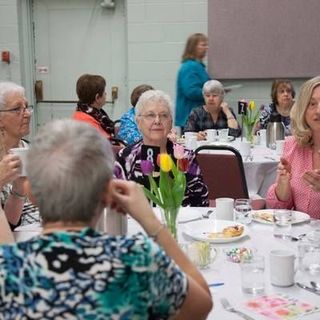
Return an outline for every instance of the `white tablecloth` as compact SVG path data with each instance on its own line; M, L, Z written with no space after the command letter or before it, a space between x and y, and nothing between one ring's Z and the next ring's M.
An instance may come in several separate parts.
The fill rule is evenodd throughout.
M212 244L217 251L217 256L209 269L201 271L203 275L209 284L220 282L225 284L219 287L211 288L214 304L214 308L207 319L212 320L241 320L239 316L224 310L220 302L220 297L226 297L232 305L238 308L252 317L257 320L266 320L268 319L250 311L243 306L244 302L257 296L248 294L244 294L241 289L240 269L239 264L227 261L223 249L227 248L242 247L256 248L258 253L264 256L266 264L265 277L265 294L283 293L314 305L320 306L320 296L294 286L283 288L273 286L270 282L269 254L271 250L278 249L290 250L297 254L297 242L281 240L273 237L273 226L252 222L249 226L249 236L237 242L220 244ZM187 208L180 209L180 221L185 221L198 215L200 217L202 213L207 211L208 208ZM308 232L313 230L309 223L305 223L292 226L292 235L297 235ZM186 224L180 223L178 226L178 238L180 243L188 242L192 240L183 234L183 229ZM128 226L128 233L130 234L141 230L141 227L133 219L129 219ZM303 319L310 320L320 320L320 313L315 313L303 317ZM296 280L304 280L303 276L298 272L296 276ZM209 219L214 219L214 213ZM188 223L189 227L192 222Z

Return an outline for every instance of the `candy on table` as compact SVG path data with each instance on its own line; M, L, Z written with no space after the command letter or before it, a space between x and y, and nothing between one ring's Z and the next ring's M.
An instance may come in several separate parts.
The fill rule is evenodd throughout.
M247 248L243 247L239 247L241 248L234 248L227 251L226 250L226 254L229 260L233 262L238 263L242 261L243 260L251 260L253 256L254 250L252 249Z

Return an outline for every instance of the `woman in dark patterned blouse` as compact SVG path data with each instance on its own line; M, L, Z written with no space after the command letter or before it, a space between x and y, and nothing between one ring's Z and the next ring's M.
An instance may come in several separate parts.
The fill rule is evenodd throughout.
M213 306L209 289L202 275L184 254L175 241L154 214L141 188L134 182L112 179L114 158L109 141L88 123L65 119L46 124L33 141L28 157L27 170L32 192L39 206L43 223L43 233L19 244L0 245L0 319L185 319L205 319ZM121 214L126 213L138 222L145 232L131 235L112 235L95 231L94 227L106 206L113 208Z
M270 119L271 115L281 115L281 121L285 128L285 136L291 135L290 116L290 112L292 107L294 103L295 91L292 82L289 80L279 80L275 80L272 84L271 93L272 103L268 106L264 107L261 111L260 120L257 126L256 130L262 129L266 129Z
M234 113L227 103L223 101L225 92L222 84L216 80L209 80L204 85L202 90L205 101L205 105L196 108L192 110L184 129L185 132L198 132L197 136L198 140L204 140L206 136L205 130L210 129L220 129L229 128L229 135L236 137L240 136L241 132L241 129L237 121Z
M136 118L139 129L143 136L143 140L135 144L122 149L117 156L115 164L115 169L114 173L117 178L135 181L149 188L148 176L143 175L140 164L141 160L145 160L143 151L146 146L152 146L160 148L159 152L173 155L173 143L167 137L172 127L172 103L170 97L160 90L149 90L141 95L136 106ZM189 171L186 173L187 185L183 206L208 206L208 191L207 187L204 183L194 153L190 150L185 149L185 156L189 161Z

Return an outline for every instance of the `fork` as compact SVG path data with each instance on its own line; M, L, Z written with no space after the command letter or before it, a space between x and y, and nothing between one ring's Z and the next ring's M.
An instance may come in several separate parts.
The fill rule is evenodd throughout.
M232 312L240 316L244 319L249 320L256 320L241 311L237 310L233 307L230 305L229 301L225 298L221 298L221 300L220 300L225 310Z

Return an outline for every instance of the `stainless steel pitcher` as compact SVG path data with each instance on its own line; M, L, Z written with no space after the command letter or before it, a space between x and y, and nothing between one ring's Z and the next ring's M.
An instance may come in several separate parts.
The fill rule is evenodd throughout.
M271 114L270 117L267 127L266 139L267 147L272 149L276 149L276 140L283 140L285 136L285 129L284 125L281 120L281 115L279 114Z

